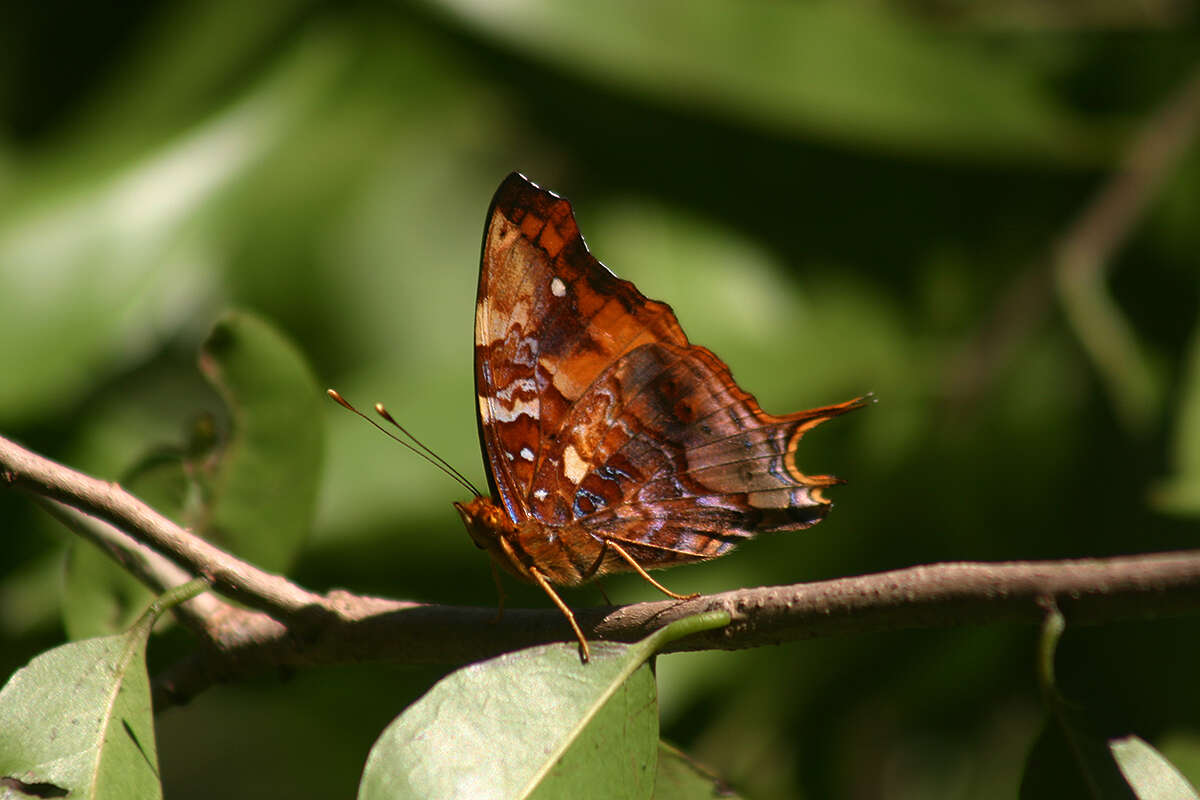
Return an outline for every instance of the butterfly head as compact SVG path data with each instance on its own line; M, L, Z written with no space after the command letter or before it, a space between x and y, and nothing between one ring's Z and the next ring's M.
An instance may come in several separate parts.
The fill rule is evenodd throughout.
M507 571L519 577L528 579L528 573L519 560L510 542L516 536L517 530L502 508L494 503L490 498L479 496L467 503L455 502L454 505L476 546L487 551L494 561Z

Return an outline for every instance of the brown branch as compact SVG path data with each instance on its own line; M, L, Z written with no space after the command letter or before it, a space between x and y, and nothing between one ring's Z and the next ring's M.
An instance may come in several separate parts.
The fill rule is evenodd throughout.
M108 523L78 511L59 502L38 496L39 504L66 527L100 548L123 568L157 595L189 581L193 576L170 560ZM207 591L178 606L174 610L177 617L192 629L207 637L210 623L231 606Z
M580 626L594 639L631 642L683 617L706 611L726 610L734 620L729 627L674 643L670 650L740 649L834 635L1000 622L1039 624L1051 599L1073 624L1094 624L1123 619L1152 618L1200 613L1200 550L1102 559L1037 562L936 564L813 583L736 590L683 602L659 601L618 607L575 610ZM163 703L184 701L214 683L274 667L306 667L381 659L412 663L462 664L545 642L574 640L562 616L554 609L509 611L496 623L494 609L416 604L333 591L327 598L339 617L316 636L298 641L280 625L264 619L219 634L213 654L183 662L157 680L158 697Z
M50 462L0 438L0 473L8 483L57 498L104 519L125 521L131 536L156 548L186 544L186 556L164 549L173 563L188 562L200 574L238 576L218 583L216 590L269 613L227 608L204 625L205 649L156 680L156 708L186 700L214 683L236 679L274 667L305 667L386 659L412 663L462 663L541 643L572 640L571 631L556 609L510 610L496 623L494 609L416 604L337 591L317 596L217 549L156 515L121 511L141 504L114 487ZM1045 562L937 564L807 584L738 590L682 602L664 601L577 611L579 624L597 640L634 641L672 621L704 610L726 610L734 620L729 627L675 643L673 650L738 649L839 634L1000 622L1039 623L1052 599L1073 624L1200 613L1200 551L1098 559ZM278 597L304 598L311 615L280 614ZM150 534L133 526L147 522L173 529ZM107 549L121 549L121 538L113 537ZM270 601L256 595L259 590L272 593Z
M305 618L322 605L322 598L277 575L259 569L235 557L179 526L112 482L103 481L75 471L24 449L0 436L0 480L105 521L172 561L190 575L208 578L218 592L281 620Z

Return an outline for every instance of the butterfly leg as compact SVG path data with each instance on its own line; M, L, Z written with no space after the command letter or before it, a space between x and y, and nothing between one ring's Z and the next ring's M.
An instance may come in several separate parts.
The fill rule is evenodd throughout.
M613 606L613 604L602 585L599 581L595 581L595 586L602 596L607 606Z
M625 549L611 539L605 539L605 546L609 547L631 566L634 571L656 588L671 598L679 600L690 600L699 597L699 592L688 595L681 595L668 589L648 574Z
M492 577L498 594L498 606L496 615L491 621L492 624L498 624L502 619L504 614L506 595L501 580L498 569L494 560L489 559Z
M528 566L528 571L535 581L547 594L567 619L579 642L581 662L587 663L590 658L590 649L588 643L576 621L573 613L556 592L539 570L533 566Z

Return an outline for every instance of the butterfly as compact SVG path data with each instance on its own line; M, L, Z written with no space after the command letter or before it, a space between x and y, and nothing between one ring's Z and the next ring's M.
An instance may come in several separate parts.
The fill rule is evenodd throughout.
M586 663L590 652L586 637L554 586L572 587L606 574L632 570L674 599L690 599L665 588L646 571L720 557L759 532L800 530L821 521L831 506L823 490L842 481L829 475L808 475L797 468L792 457L803 434L824 421L865 405L867 397L776 417L763 412L752 395L737 387L727 366L708 349L690 343L669 305L645 298L632 283L616 277L588 251L569 202L514 172L502 182L491 203L484 232L475 318L475 382L478 429L490 493L455 505L472 539L505 571L541 587L565 616L579 642L581 657Z

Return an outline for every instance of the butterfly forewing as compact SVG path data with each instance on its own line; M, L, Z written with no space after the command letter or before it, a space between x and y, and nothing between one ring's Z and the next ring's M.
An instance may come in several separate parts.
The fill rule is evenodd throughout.
M631 283L616 278L587 251L568 202L540 189L515 172L504 181L493 200L484 239L476 318L476 379L483 449L498 496L515 521L530 513L535 468L546 457L564 457L558 434L570 409L603 370L622 354L643 344L662 340L687 342L668 306L645 299Z

